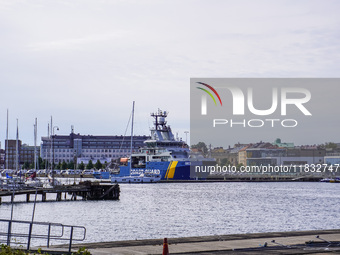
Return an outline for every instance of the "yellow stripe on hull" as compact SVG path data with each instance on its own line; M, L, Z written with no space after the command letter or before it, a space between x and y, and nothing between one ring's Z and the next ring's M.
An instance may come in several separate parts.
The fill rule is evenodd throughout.
M164 178L167 179L168 177L169 170L171 166L172 162L169 163L169 164Z
M178 163L178 161L173 161L170 165L170 167L168 171L167 178L172 179L174 176L176 167Z

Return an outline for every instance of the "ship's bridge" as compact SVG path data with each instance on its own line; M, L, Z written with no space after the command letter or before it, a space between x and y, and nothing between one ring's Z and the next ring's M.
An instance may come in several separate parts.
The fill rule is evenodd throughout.
M189 156L189 149L187 145L184 142L180 141L162 141L162 142L154 140L149 140L144 142L148 145L141 149L140 148L140 152L143 153L155 155L164 154L169 154L174 160L183 159L187 159Z
M181 141L171 140L161 140L163 141L155 140L147 140L143 142L145 143L147 147L163 147L167 148L171 147L180 148L188 148L188 146L185 142Z

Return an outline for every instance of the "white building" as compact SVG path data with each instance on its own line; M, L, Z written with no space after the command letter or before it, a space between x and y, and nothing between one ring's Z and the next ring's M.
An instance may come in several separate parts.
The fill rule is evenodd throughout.
M42 137L41 154L42 159L52 162L54 159L54 163L57 164L64 161L68 163L69 162L77 160L79 164L82 160L84 163L92 160L94 164L99 159L102 163L111 161L113 159L130 156L131 148L131 136L103 136L83 135L71 133L70 135L55 135L51 137ZM139 148L142 147L145 140L150 138L147 136L133 136L133 151L138 151Z

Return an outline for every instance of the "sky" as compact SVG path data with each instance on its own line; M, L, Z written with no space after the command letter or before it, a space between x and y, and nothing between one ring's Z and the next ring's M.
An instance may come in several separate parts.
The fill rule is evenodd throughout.
M76 133L98 135L124 135L132 107L135 100L135 135L149 134L149 128L152 124L150 113L160 109L169 111L168 122L176 134L185 139L185 131L190 130L190 77L279 77L339 77L340 57L340 2L336 0L280 0L274 1L266 0L211 0L207 1L193 0L175 1L144 0L57 0L0 0L0 94L0 141L3 149L6 136L6 112L9 111L9 139L15 139L17 118L19 123L19 138L25 143L33 145L33 119L38 118L38 144L47 133L47 125L53 115L53 126L60 127L56 134L70 134L72 124Z

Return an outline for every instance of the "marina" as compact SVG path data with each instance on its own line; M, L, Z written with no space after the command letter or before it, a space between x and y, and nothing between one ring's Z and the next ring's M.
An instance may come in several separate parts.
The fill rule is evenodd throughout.
M202 255L223 254L261 255L266 254L340 254L340 141L339 137L340 53L340 1L305 0L255 1L160 1L80 0L44 1L0 0L1 33L0 168L0 255L42 254L95 255L198 254Z
M133 103L130 147L128 151L128 142L124 142L125 149L119 149L120 157L101 164L98 158L94 172L92 160L88 160L85 171L85 164L81 161L78 168L65 170L59 160L59 169L55 169L55 147L57 153L64 152L86 157L78 159L86 160L87 153L92 151L88 141L81 142L81 136L71 132L69 141L66 136L57 141L58 136L51 135L46 152L51 151L50 169L32 170L19 170L17 161L15 170L3 169L1 179L0 204L1 219L0 234L11 248L24 243L28 250L34 247L41 247L48 250L68 248L68 253L78 247L85 247L95 254L152 254L159 254L163 237L169 238L169 245L175 245L172 254L221 254L238 251L253 254L260 254L265 251L307 254L317 251L324 252L331 243L336 242L334 251L338 251L339 241L325 241L312 249L305 239L310 233L324 233L328 240L339 240L337 217L340 205L332 202L339 199L340 185L334 184L338 179L332 172L327 179L322 174L309 172L313 164L299 165L305 172L296 173L292 171L270 174L255 174L242 170L243 164L233 167L236 171L222 172L205 170L220 166L209 150L190 148L187 143L174 135L166 120L168 112L160 110L150 114L154 119L150 137L143 136L143 144L136 150L134 143L133 122L134 105ZM260 155L268 161L267 153L273 161L277 155L285 157L286 150L268 143L261 142L255 145L248 145L236 150L239 156L245 155L248 160L254 160L253 156ZM314 154L307 160L323 160L324 149L315 148L310 149L298 148L293 155ZM95 147L102 143L111 146L112 142L97 136L89 138ZM274 236L285 237L278 242L272 239L270 246L267 239ZM116 150L109 147L96 152L110 153ZM50 230L53 226L60 229L60 233L51 234ZM326 170L333 169L333 165L324 164ZM254 244L259 241L263 242L258 249ZM168 247L168 242L165 238L162 245ZM320 157L314 157L315 150L319 152ZM20 231L12 229L16 223ZM74 235L74 230L80 230L80 234ZM65 145L74 149L61 149ZM329 233L325 226L332 226ZM18 160L18 149L16 144L16 156ZM30 210L34 197L32 214ZM38 222L33 221L34 217L39 218ZM126 136L120 140L122 144Z

